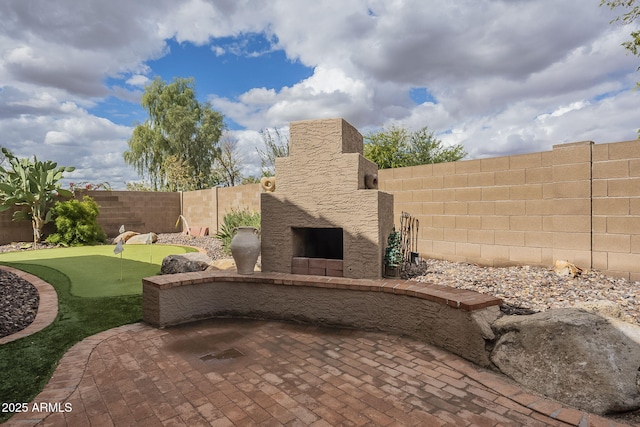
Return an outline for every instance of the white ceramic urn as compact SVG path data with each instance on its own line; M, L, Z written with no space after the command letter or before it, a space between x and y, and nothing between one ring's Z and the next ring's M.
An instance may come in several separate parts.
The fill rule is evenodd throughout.
M261 250L261 245L260 240L257 236L258 229L250 226L237 227L237 232L231 242L230 248L239 274L254 274L254 268Z

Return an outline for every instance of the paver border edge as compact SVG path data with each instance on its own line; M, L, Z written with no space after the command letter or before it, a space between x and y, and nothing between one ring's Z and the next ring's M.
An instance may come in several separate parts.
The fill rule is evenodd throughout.
M66 351L58 363L53 374L41 392L29 402L29 408L35 402L58 402L63 405L78 388L87 368L87 364L96 347L106 340L118 334L134 331L148 326L142 321L109 329L87 337L75 344ZM55 412L29 412L16 413L2 425L38 426ZM70 379L69 371L74 373Z
M18 269L0 264L0 269L16 275L32 284L37 290L39 297L38 309L34 321L24 329L7 336L0 338L0 345L8 343L28 336L40 331L50 325L57 318L58 312L58 298L56 290L52 285L36 276Z
M476 381L494 392L515 403L523 406L539 414L564 423L578 427L587 427L591 425L607 425L611 427L627 427L630 425L581 410L553 400L533 392L528 392L519 384L504 379L502 374L471 364L460 363L461 361L468 362L459 356L454 355L439 359L442 363ZM549 403L555 409L548 411L543 403ZM530 400L526 402L522 398Z

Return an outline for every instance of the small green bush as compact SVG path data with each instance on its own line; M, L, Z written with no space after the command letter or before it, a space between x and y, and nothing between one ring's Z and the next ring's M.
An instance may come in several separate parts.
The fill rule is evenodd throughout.
M55 245L73 246L92 245L106 242L106 235L97 222L97 217L99 213L99 206L91 197L85 196L82 202L75 199L62 202L57 202L51 210L54 221L56 232L48 236L46 241Z
M395 267L399 266L402 262L401 239L401 232L395 231L395 227L392 232L390 232L388 239L388 245L385 250L384 261L387 266L391 267Z
M223 217L223 222L218 232L215 237L221 240L224 252L227 254L231 254L230 247L231 241L235 234L235 229L240 226L251 226L260 230L261 224L261 216L259 212L251 211L246 208L241 210L233 209Z

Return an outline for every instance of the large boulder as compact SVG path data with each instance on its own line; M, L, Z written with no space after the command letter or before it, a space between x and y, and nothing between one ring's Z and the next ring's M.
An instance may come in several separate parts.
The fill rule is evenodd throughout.
M161 274L174 274L178 273L203 271L207 269L212 261L206 254L198 252L175 255L169 255L163 259L161 270Z
M132 237L140 234L140 233L132 231L125 231L117 236L113 241L114 245L121 241L125 243Z
M491 354L491 360L499 370L527 388L556 400L587 411L602 414L640 409L640 327L600 314L572 308L554 310L527 316L504 316L491 325L499 338Z
M138 244L143 244L141 245L147 244L147 243L151 237L151 243L153 243L157 242L158 238L157 234L150 232L152 233L138 234L130 237L126 242L127 245Z
M210 265L207 270L220 271L231 271L235 272L236 268L235 261L231 258L226 258L224 259L218 259L213 261Z

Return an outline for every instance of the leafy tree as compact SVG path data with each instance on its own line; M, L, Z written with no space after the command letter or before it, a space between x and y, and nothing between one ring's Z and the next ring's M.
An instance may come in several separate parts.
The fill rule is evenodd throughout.
M140 103L150 116L144 123L136 127L128 142L129 148L124 154L124 161L133 166L141 177L147 177L154 190L162 190L173 191L187 189L201 189L209 186L210 174L214 159L220 154L217 145L224 129L223 116L207 103L199 103L196 98L194 79L175 78L169 85L157 78L146 87Z
M408 137L408 132L401 128L393 127L390 129L368 134L365 138L364 156L378 165L380 169L403 167L408 165L407 153L408 149L407 145Z
M275 173L275 159L278 157L287 157L289 154L289 140L287 136L281 134L279 130L275 127L273 136L268 129L261 130L260 132L264 145L263 149L256 148L261 160L262 176L265 177L273 176Z
M601 0L600 6L606 5L613 10L619 8L624 8L626 11L611 22L621 22L623 25L632 24L640 18L640 2L637 3L636 0ZM630 35L631 39L621 44L634 55L640 56L640 30L638 31L632 31ZM638 129L638 135L640 139L640 129ZM638 83L636 87L640 88L640 83ZM640 67L637 68L640 72Z
M241 183L242 185L249 184L253 184L260 183L260 179L258 177L254 176L248 176L242 178Z
M199 189L194 178L192 169L178 154L170 154L165 159L163 168L165 172L168 185L165 189L169 191L190 191ZM208 187L209 185L207 179L207 184L200 188Z
M391 128L369 134L365 137L364 156L378 165L380 169L392 168L457 161L468 155L461 144L448 147L443 146L441 141L435 138L432 132L425 127L413 132L401 127L392 126Z
M637 5L635 0L601 0L600 6L605 5L609 7L613 10L621 7L626 9L627 11L613 20L612 22L619 22L624 25L634 23L640 16L640 1ZM640 57L640 30L631 32L631 40L624 42L622 45L633 54Z
M148 192L153 191L153 190L149 184L144 182L140 182L128 181L130 182L126 182L126 190L129 191L143 191Z
M237 140L233 138L230 134L225 134L222 139L220 149L220 155L215 159L212 171L213 177L213 181L217 184L225 186L234 186L240 183L242 177L240 168L241 160L237 148Z
M97 222L97 218L99 214L99 206L91 197L85 196L82 201L74 199L56 203L51 210L53 219L56 227L56 232L48 236L46 241L52 244L70 246L92 245L105 242L107 237L100 226Z
M50 209L58 197L70 197L74 195L69 191L61 188L61 181L64 172L74 171L74 167L57 166L57 163L51 161L41 162L34 156L33 161L27 158L23 159L16 158L7 148L2 148L2 152L10 166L10 170L0 166L0 211L6 211L15 206L22 207L26 206L28 210L19 210L13 213L13 220L31 219L35 244L41 239L43 226L52 219Z
M86 181L79 182L69 182L69 190L73 193L76 189L81 190L97 191L101 190L106 191L111 191L112 189L111 185L106 181L99 183L93 183Z

